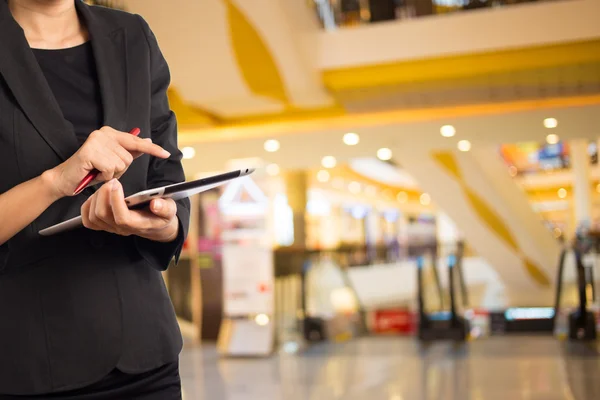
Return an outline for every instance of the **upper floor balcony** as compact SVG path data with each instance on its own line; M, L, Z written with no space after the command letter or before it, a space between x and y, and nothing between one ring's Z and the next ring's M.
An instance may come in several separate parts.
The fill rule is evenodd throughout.
M596 95L600 92L600 0L542 0L526 3L508 0L473 0L389 0L213 0L193 1L127 0L107 2L143 15L155 31L173 74L173 100L183 125L223 125L286 118L296 118L397 110L432 108Z
M537 71L529 77L514 77L513 80L543 80L551 68L563 68L562 74L583 76L598 74L598 69L590 66L596 63L600 40L600 0L529 1L499 0L314 0L312 4L324 28L319 35L319 67L324 73L327 87L334 90L345 90L432 80L455 80L470 76L523 71ZM575 64L582 69L577 71L563 70Z

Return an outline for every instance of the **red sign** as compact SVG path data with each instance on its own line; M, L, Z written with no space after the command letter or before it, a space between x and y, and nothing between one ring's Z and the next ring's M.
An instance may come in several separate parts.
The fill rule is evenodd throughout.
M261 293L265 293L269 291L269 285L265 283L260 283L258 287L258 291Z
M414 315L409 310L403 309L389 309L387 310L377 310L373 312L373 318L372 331L375 333L402 333L409 334L414 332Z

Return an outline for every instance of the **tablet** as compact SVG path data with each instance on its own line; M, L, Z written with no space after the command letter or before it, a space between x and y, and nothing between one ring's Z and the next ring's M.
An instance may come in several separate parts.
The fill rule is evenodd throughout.
M179 183L157 188L147 190L139 192L125 198L125 201L129 208L138 208L148 204L152 199L159 198L169 198L175 200L182 199L211 189L219 186L237 178L248 175L254 172L253 168L248 168L212 176L192 181ZM80 216L68 220L39 231L39 234L43 236L49 236L77 228L82 226L82 217Z

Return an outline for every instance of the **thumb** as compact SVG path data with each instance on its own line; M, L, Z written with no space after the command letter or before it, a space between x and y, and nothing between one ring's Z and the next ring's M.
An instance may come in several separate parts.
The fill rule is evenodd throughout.
M166 219L170 219L174 217L176 213L176 207L175 203L171 200L161 199L153 199L150 204L150 209L153 214L159 217Z

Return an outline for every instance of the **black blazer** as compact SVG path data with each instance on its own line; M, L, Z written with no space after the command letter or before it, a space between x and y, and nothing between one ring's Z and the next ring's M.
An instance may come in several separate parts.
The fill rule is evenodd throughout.
M140 373L176 360L182 345L178 324L160 271L166 269L173 257L178 258L188 229L190 204L186 199L178 202L180 234L175 242L166 244L153 242L137 237L125 237L82 229L44 239L37 234L38 230L79 214L81 205L96 189L90 188L80 195L59 200L31 224L0 248L0 394L36 394L63 391L88 385L102 378L116 367L125 372ZM135 127L141 128L141 137L148 137L173 154L169 160L154 159L146 155L137 159L121 179L126 194L184 180L180 153L177 148L176 119L169 107L166 93L170 80L168 67L148 26L141 17L105 8L88 6L79 0L74 0L80 17L88 27L97 65L106 125L126 132ZM65 120L19 25L15 22L5 1L0 0L0 194L68 159L79 146L72 126Z

